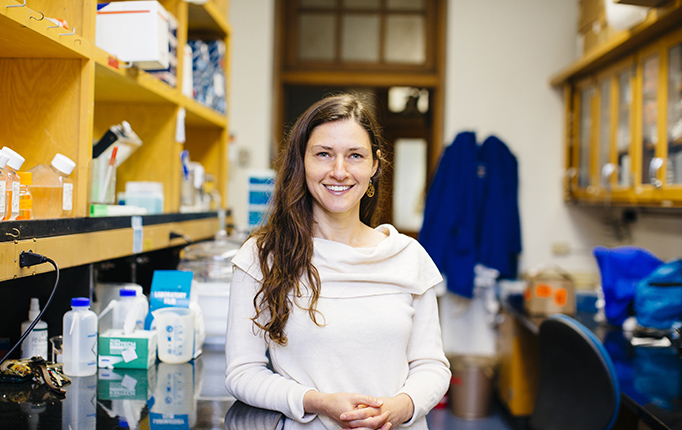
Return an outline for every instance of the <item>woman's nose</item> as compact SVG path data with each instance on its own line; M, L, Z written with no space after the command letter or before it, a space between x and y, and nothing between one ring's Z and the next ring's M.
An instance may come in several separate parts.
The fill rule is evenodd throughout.
M341 156L335 160L333 165L331 174L334 178L338 180L346 178L348 174L347 172L345 160Z

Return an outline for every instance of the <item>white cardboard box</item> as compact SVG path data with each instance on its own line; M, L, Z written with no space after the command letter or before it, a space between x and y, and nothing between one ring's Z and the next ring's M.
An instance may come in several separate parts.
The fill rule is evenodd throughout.
M169 28L168 13L158 1L117 1L119 2L99 3L96 20L96 45L125 62L133 62L138 67L144 69L164 69L169 67Z

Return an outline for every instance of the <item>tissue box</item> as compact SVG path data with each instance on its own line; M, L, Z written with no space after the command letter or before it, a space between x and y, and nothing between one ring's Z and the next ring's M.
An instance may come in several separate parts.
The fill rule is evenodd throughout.
M101 3L97 5L96 28L96 45L123 61L134 62L137 67L144 69L169 69L169 28L168 13L158 1L121 1L119 2Z
M151 367L156 362L157 344L156 331L141 330L137 330L130 335L124 335L123 330L117 329L109 329L99 336L99 368L119 368L146 369Z

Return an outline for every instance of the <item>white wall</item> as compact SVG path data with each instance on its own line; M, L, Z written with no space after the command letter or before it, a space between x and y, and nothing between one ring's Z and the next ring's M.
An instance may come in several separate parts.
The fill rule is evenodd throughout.
M596 245L614 246L625 243L615 241L611 230L606 228L604 220L610 212L606 209L577 207L564 204L562 197L563 135L562 93L549 85L550 78L574 61L578 0L448 0L447 89L444 138L449 143L460 130L475 130L481 140L493 133L508 145L519 161L519 203L522 223L523 251L521 262L522 270L554 262L572 272L597 272L591 250ZM270 137L274 0L231 0L230 21L233 27L230 127L235 134L237 147L250 149L251 168L267 168L270 158ZM641 215L632 230L632 240L626 243L647 248L665 259L682 256L682 216ZM245 225L246 207L245 169L232 164L229 200L239 225ZM565 243L570 251L567 256L554 256L551 251L554 243Z
M269 169L271 140L273 49L274 39L274 0L230 0L229 20L233 34L231 45L229 124L234 139L230 147L230 170L228 188L228 204L233 210L235 224L240 227L244 227L248 224L247 211L247 173L249 169Z

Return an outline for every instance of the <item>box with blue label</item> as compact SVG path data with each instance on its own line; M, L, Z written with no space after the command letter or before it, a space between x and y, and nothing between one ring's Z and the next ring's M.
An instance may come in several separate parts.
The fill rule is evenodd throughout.
M137 330L127 336L121 329L109 329L99 336L99 368L119 368L146 369L152 366L156 362L157 344L157 337L155 331L142 330Z

